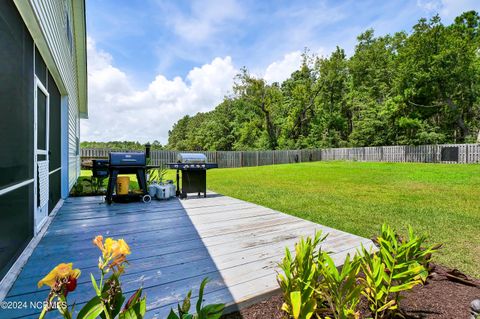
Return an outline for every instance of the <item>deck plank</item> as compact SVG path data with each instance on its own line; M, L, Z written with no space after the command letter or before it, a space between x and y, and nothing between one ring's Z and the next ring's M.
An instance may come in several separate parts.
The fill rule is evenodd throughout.
M347 253L352 254L363 245L369 248L374 246L370 240L317 224L258 205L230 197L209 193L207 198L191 198L184 200L155 201L149 204L138 203L105 205L99 197L89 198L69 198L65 202L6 297L5 301L43 301L48 293L47 289L36 289L36 282L59 262L73 262L75 267L81 267L83 274L79 280L77 289L70 297L70 301L76 301L78 310L91 294L89 272L97 274L96 263L99 253L90 241L97 234L125 239L133 250L129 257L130 265L123 277L123 291L129 294L142 284L147 295L148 318L165 318L170 308L183 298L189 289L193 289L193 302L201 280L208 276L211 280L206 289L205 296L207 302L224 302L231 311L260 300L278 290L276 279L276 270L287 246L291 251L299 237L312 235L316 229L329 234L322 248L330 251L335 262L340 265ZM39 310L28 308L20 310L1 312L0 318L37 317Z

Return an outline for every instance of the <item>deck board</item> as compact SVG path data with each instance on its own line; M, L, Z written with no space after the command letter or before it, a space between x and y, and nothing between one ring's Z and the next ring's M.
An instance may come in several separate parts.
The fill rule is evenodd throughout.
M222 302L228 304L228 311L256 302L277 291L276 273L278 262L282 259L285 247L292 249L299 237L312 235L316 229L329 234L322 248L330 251L335 262L340 265L347 253L353 254L361 246L374 247L370 240L317 224L261 206L218 194L209 193L208 198L191 198L184 200L155 201L149 204L140 203L105 205L99 197L71 198L67 199L33 253L7 296L5 301L43 301L48 293L47 289L37 289L36 282L59 262L73 262L74 266L82 269L82 275L79 280L77 290L69 296L71 302L75 301L78 309L87 301L86 297L91 295L89 272L97 274L96 264L99 253L90 241L97 234L125 239L131 247L133 253L129 256L130 266L123 277L124 291L129 294L142 284L147 295L148 318L165 318L172 306L182 299L189 290L193 288L193 304L201 280L208 276L211 280L205 291L206 302ZM0 318L38 317L39 310L28 308L19 310L0 312Z

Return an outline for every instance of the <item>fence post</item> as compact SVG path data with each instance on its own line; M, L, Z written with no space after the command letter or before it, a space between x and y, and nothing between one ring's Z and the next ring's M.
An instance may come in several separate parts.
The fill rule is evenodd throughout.
M259 152L257 149L256 154L256 166L259 166Z

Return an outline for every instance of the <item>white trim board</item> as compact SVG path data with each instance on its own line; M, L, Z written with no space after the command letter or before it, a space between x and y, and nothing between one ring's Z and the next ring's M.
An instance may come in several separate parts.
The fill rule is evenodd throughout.
M47 219L48 215L49 179L48 167L49 165L49 122L50 97L48 91L34 72L34 154L34 160L33 164L34 172L34 195L33 199L34 223L34 234L37 234L43 226ZM45 143L44 148L40 149L38 147L38 129L40 121L45 121ZM38 99L39 93L45 95L45 119L38 119L38 109L44 106L38 105ZM38 159L38 155L45 155L45 159L40 161ZM37 206L38 201L40 201L40 206Z
M49 172L49 176L50 175L62 169L62 167L60 167L58 168L53 170Z
M35 180L32 178L33 179L26 180L24 181L13 185L2 189L0 189L0 196L8 193L12 191L22 187L31 183Z

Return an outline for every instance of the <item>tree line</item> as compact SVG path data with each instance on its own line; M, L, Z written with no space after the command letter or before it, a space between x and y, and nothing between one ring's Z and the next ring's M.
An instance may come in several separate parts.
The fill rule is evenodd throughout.
M120 141L98 142L93 142L85 141L80 143L80 148L100 148L118 150L136 150L141 151L145 150L145 144L141 144L140 142L136 141ZM159 141L155 140L154 142L149 142L152 150L158 150L165 149Z
M398 32L392 35L378 36L370 29L359 35L353 54L349 58L340 46L327 57L316 56L308 51L304 52L301 67L282 83L268 83L263 79L250 74L244 67L235 78L233 92L211 111L183 117L169 131L168 148L180 150L226 150L283 149L393 145L407 145L475 142L480 128L480 17L476 11L468 11L457 17L451 25L444 25L438 15L430 19L420 19L410 33Z

